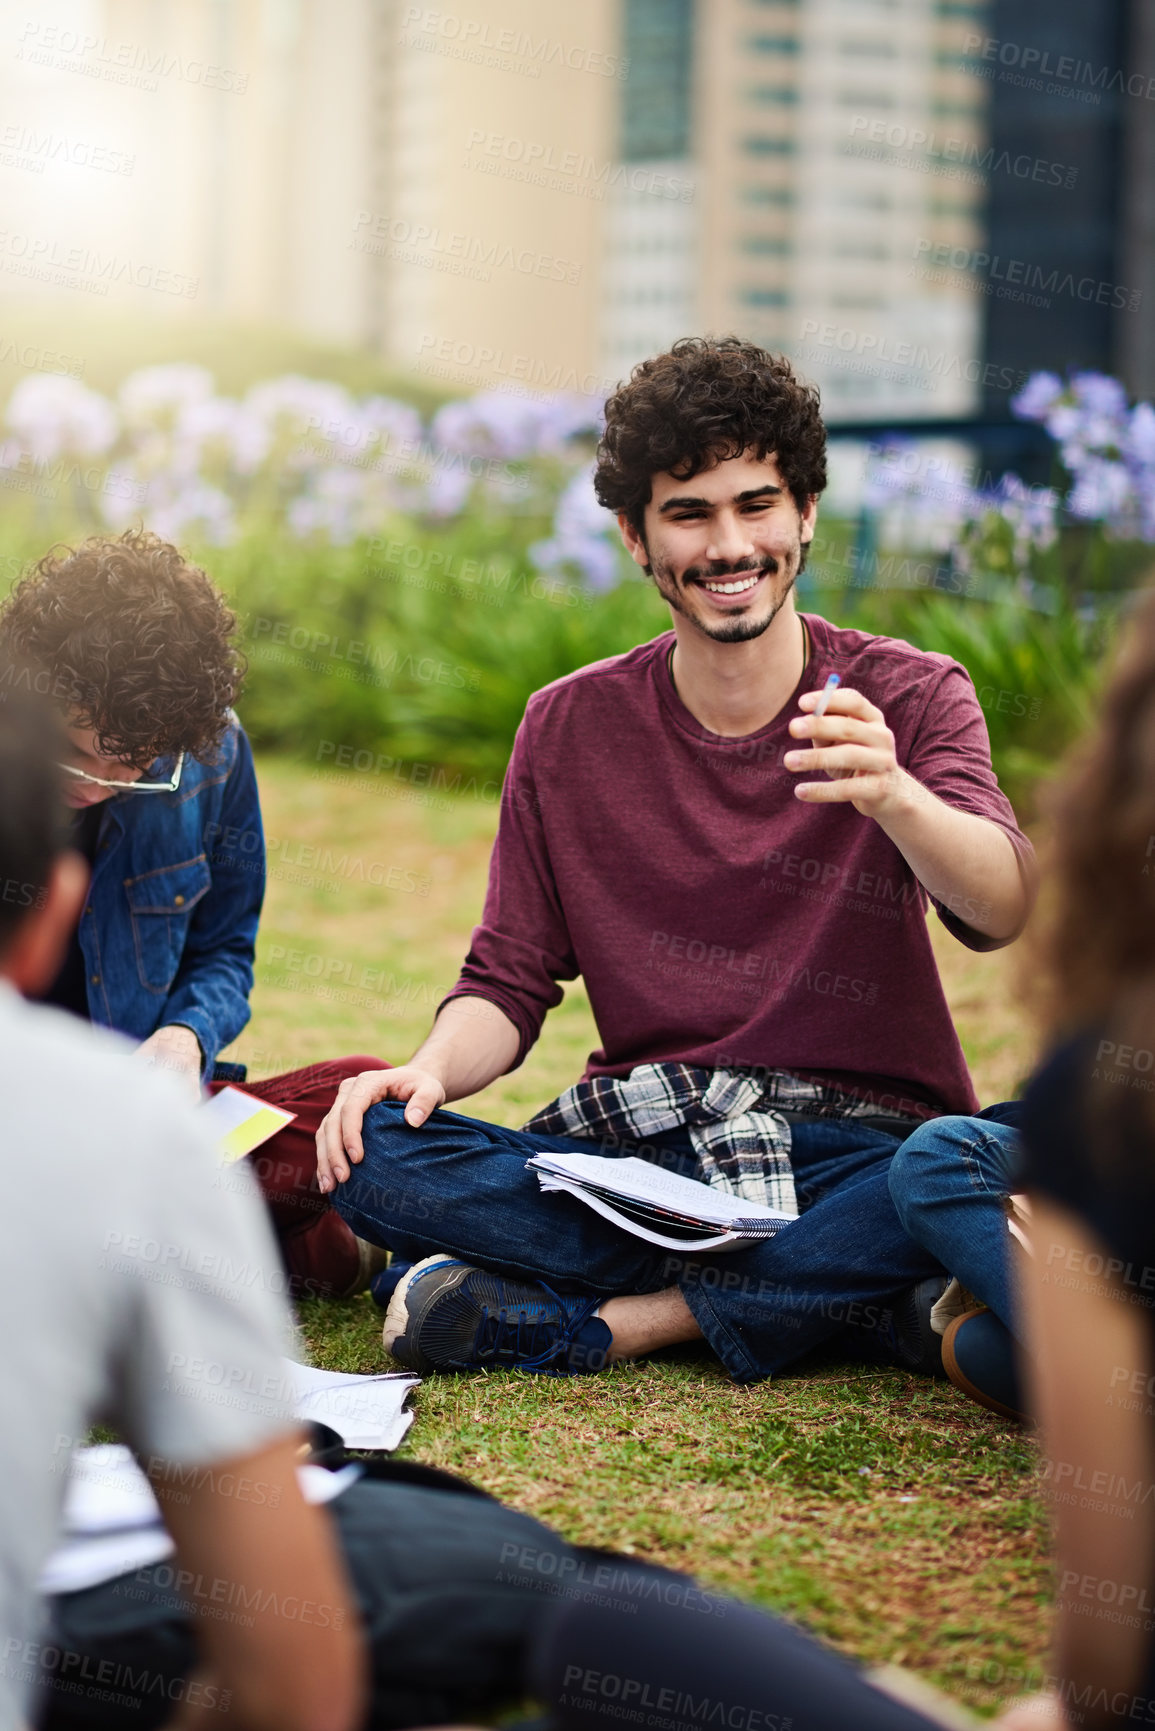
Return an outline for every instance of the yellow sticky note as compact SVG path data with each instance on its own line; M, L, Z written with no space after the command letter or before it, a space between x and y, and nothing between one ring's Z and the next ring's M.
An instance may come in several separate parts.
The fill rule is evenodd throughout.
M226 1160L232 1161L243 1157L254 1150L292 1120L292 1115L267 1106L263 1107L230 1131L221 1139L220 1148Z

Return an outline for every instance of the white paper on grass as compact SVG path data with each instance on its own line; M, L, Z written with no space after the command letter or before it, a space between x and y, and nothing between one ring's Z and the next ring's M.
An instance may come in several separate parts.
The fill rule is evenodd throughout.
M129 1449L123 1445L100 1445L73 1451L64 1514L65 1536L41 1572L39 1590L47 1595L80 1591L163 1560L175 1550L150 1484ZM309 1464L296 1469L306 1501L317 1505L331 1501L359 1476L360 1468L352 1463L335 1473Z
M415 1417L404 1405L410 1392L421 1380L405 1372L369 1376L330 1372L286 1360L286 1376L298 1418L326 1425L340 1434L348 1448L394 1451L403 1440Z
M527 1165L536 1172L543 1190L567 1192L633 1235L664 1248L704 1251L737 1247L764 1237L749 1223L788 1223L793 1217L762 1204L751 1202L635 1157L612 1158L578 1153L542 1153L533 1154ZM697 1237L663 1231L660 1219L649 1225L614 1208L612 1199L594 1193L591 1186L642 1208L661 1208L677 1214L691 1229L699 1228Z
M63 1531L72 1534L97 1534L141 1527L160 1520L159 1509L147 1478L129 1449L122 1444L105 1444L75 1449L71 1455L62 1518Z
M78 1591L165 1559L174 1550L148 1479L127 1447L119 1444L77 1449L72 1454L62 1516L64 1539L42 1571L39 1590L48 1594ZM419 1379L405 1372L368 1376L328 1372L284 1359L284 1375L298 1418L330 1426L350 1448L392 1451L399 1446L415 1417L404 1405ZM360 1470L354 1465L335 1473L306 1464L297 1470L308 1501L322 1503L338 1495Z
M65 1539L51 1555L41 1572L38 1585L41 1594L48 1595L78 1592L162 1561L174 1552L173 1542L166 1528L158 1521L151 1525L114 1533L76 1535Z

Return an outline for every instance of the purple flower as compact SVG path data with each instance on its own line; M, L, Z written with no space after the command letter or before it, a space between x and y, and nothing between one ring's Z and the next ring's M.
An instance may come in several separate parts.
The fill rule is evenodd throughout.
M215 392L213 376L206 367L190 363L168 363L136 370L123 381L119 394L119 404L125 425L131 429L174 425L184 411L213 397Z
M410 450L416 451L422 442L423 430L420 414L412 405L381 396L372 396L359 405L363 425L379 437L384 450L405 453Z
M576 566L590 590L602 591L612 587L619 574L618 533L615 517L597 502L592 483L593 469L590 464L573 477L561 494L554 517L554 533L550 539L533 544L529 550L531 560L539 571L553 576Z
M1146 402L1137 404L1131 412L1130 421L1123 447L1125 456L1129 461L1143 465L1155 465L1155 408Z
M464 508L472 487L471 477L464 467L454 468L443 466L434 466L430 473L424 490L423 511L432 518L443 519L455 516Z
M1125 464L1097 457L1089 457L1082 465L1067 500L1068 508L1074 516L1086 520L1101 521L1115 527L1132 502L1131 479Z
M292 373L254 386L242 401L243 419L237 430L236 458L243 471L251 473L275 455L285 470L301 472L327 460L333 447L356 439L360 425L356 402L342 386Z
M64 456L99 456L108 451L117 438L118 427L116 412L106 398L68 376L36 375L23 379L14 389L7 405L6 418L9 427L19 438L26 452L37 462L50 463Z
M1023 389L1011 399L1010 406L1014 414L1025 420L1042 421L1064 389L1062 380L1053 373L1042 371L1031 375Z
M619 574L618 563L612 546L602 538L591 537L568 542L556 536L548 540L531 544L528 553L536 569L544 575L555 577L570 569L576 569L588 588L595 592L604 592L613 587Z
M190 539L214 545L225 545L235 537L236 525L232 502L224 492L198 479L181 485L170 476L158 476L141 487L138 483L122 488L102 490L99 501L101 513L109 527L122 528L139 520L164 539L177 544Z
M1072 373L1070 388L1076 404L1090 414L1115 423L1127 414L1127 396L1125 388L1121 382L1107 375L1089 371Z
M1014 473L1003 474L990 500L993 507L1011 527L1014 534L1016 557L1023 564L1032 548L1044 550L1053 544L1058 535L1057 518L1059 496L1053 488L1028 486Z
M289 505L286 520L293 533L301 538L321 532L333 544L344 545L353 541L358 534L375 525L366 520L366 484L364 474L356 469L334 465L316 472L310 477L305 491Z
M485 390L471 398L446 404L435 416L430 430L433 443L449 451L520 461L536 456L563 454L572 439L583 433L597 433L600 409L594 402L571 393L537 394Z

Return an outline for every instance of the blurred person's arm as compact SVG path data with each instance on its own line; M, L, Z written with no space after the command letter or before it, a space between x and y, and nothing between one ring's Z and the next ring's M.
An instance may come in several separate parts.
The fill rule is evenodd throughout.
M209 1080L219 1051L236 1039L250 1019L249 999L253 985L255 946L265 887L265 845L256 778L248 740L238 723L231 733L235 750L212 833L202 838L213 882L193 909L181 957L160 1018L160 1026L146 1046L166 1034L161 1062L179 1052L187 1068L193 1057L184 1034L194 1035L201 1052L197 1063L204 1080Z
M295 1473L300 1439L292 1433L253 1454L214 1464L187 1484L188 1473L178 1471L167 1484L164 1462L150 1462L150 1478L177 1547L177 1587L192 1604L206 1671L171 1724L171 1730L224 1722L240 1731L351 1731L363 1723L366 1666L357 1616L328 1516L305 1502Z
M328 1516L303 1500L295 1465L302 1433L292 1414L292 1379L285 1365L293 1343L279 1254L252 1176L242 1161L222 1168L210 1137L169 1079L146 1074L131 1089L113 1091L117 1063L129 1074L136 1060L115 1057L108 1069L115 1135L106 1130L106 1145L122 1151L123 1164L109 1164L103 1198L109 1222L109 1288L117 1307L100 1407L145 1466L178 1550L174 1590L185 1599L214 1691L187 1689L186 1717L229 1700L227 1724L253 1731L346 1731L358 1725L363 1700L359 1634ZM157 1145L165 1146L166 1161L154 1159Z
M365 1072L341 1083L334 1105L317 1131L319 1189L326 1193L349 1178L349 1163L359 1163L363 1156L361 1124L368 1107L386 1098L408 1101L404 1119L416 1128L440 1105L476 1093L512 1067L520 1049L520 1031L496 1005L483 998L460 997L449 1000L440 1010L430 1034L406 1065L390 1070Z
M1074 1215L1038 1195L1032 1196L1033 1257L1022 1259L1021 1285L1031 1354L1026 1364L1053 1497L1059 1592L1053 1668L1062 1700L1073 1703L1069 1719L1052 1696L1049 1720L1042 1700L1034 1710L1025 1704L1006 1718L1008 1728L1077 1725L1084 1731L1130 1722L1129 1709L1144 1684L1151 1639L1142 1609L1155 1571L1155 1434L1145 1398L1129 1397L1131 1382L1145 1390L1154 1385L1149 1313L1111 1274L1089 1275L1083 1269L1118 1267L1093 1234Z

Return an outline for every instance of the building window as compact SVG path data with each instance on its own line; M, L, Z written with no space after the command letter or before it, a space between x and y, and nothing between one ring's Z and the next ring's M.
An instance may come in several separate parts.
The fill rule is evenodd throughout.
M985 111L984 107L973 102L936 99L930 105L932 116L940 118L959 118L977 121L984 117Z
M836 100L840 106L862 109L893 109L896 105L894 96L891 92L875 91L857 91L842 89L837 92Z
M749 185L740 189L739 198L742 203L753 205L788 206L795 204L795 189L788 186Z
M741 238L739 244L742 252L767 256L786 256L792 252L793 248L785 238L777 236L748 235Z
M748 154L766 156L780 156L795 154L796 144L794 139L781 136L749 135L740 140L742 147Z
M694 0L626 0L624 12L624 51L629 61L629 76L622 93L622 158L626 161L685 158L691 153L691 73L693 54Z
M746 39L746 45L755 52L792 55L799 53L799 39L793 36L772 36L759 34Z
M785 307L790 305L790 298L786 290L766 288L747 288L739 291L737 298L740 304L752 307Z
M770 104L791 106L797 104L799 97L798 88L791 86L757 86L748 89L745 94L747 99L753 103L769 105Z

